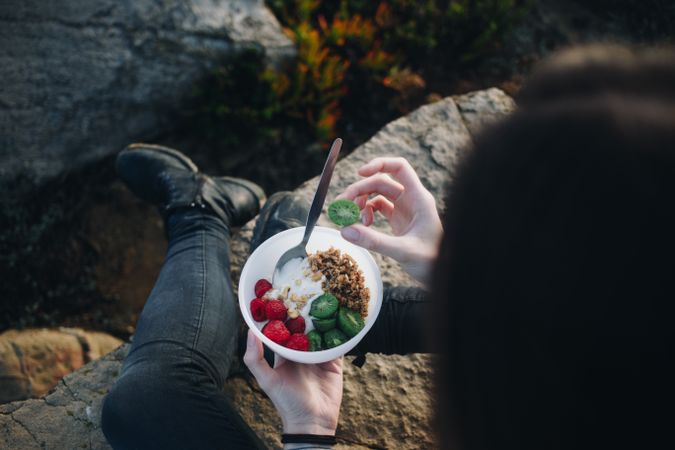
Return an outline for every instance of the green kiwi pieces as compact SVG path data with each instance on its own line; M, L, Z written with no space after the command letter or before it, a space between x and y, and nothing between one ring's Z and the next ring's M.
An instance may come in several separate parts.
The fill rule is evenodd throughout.
M310 315L316 318L321 319L326 319L330 318L334 316L338 309L339 303L336 297L331 294L326 293L321 295L312 302L310 309Z
M315 330L311 330L307 335L309 342L309 351L319 351L323 349L323 340L321 334Z
M357 204L350 200L346 199L340 199L332 202L329 206L327 212L331 221L340 226L348 226L358 222L360 215L360 210Z
M342 330L345 334L351 338L357 335L364 327L365 323L359 312L348 308L340 307L337 318L337 324L340 330Z
M349 339L343 332L338 329L334 329L327 331L324 335L324 340L326 348L332 348L340 345L344 343Z
M336 318L332 318L324 319L312 319L314 326L317 330L321 332L325 332L335 328L336 326Z

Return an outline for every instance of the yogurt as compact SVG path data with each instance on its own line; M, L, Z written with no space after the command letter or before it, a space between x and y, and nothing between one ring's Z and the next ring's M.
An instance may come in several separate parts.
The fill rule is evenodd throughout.
M324 275L319 272L313 272L310 266L309 260L306 256L305 258L296 258L289 261L279 270L275 272L273 279L273 288L263 296L268 299L279 299L283 301L288 310L288 318L294 318L300 315L304 317L306 326L305 333L307 333L314 328L309 313L311 302L316 298L324 293L323 288L323 284L326 279Z

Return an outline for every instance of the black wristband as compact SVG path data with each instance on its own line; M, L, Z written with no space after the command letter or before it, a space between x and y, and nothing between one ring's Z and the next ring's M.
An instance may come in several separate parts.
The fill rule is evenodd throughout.
M298 443L302 443L322 445L335 445L337 441L335 436L331 435L300 434L282 434L281 442L285 444Z

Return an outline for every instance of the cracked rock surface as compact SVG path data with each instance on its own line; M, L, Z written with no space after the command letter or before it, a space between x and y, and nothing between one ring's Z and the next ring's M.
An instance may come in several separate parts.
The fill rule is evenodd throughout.
M347 361L345 372L345 387L338 434L339 448L434 448L432 386L432 356L415 354L404 356L368 355L366 363L360 370ZM514 109L514 101L497 89L490 89L440 101L423 107L389 124L337 165L329 195L329 200L356 178L356 168L374 157L388 155L406 157L418 172L424 184L434 195L440 209L444 207L442 196L457 159L480 127ZM100 430L100 411L103 398L118 374L129 345L125 345L100 359L92 362L64 378L50 394L42 398L0 405L0 448L35 449L110 449ZM281 448L279 432L280 424L272 405L251 377L246 375L235 375L227 381L226 392L232 398L245 419L271 448ZM234 236L232 246L232 274L235 284L247 255L253 226L253 220ZM376 255L385 282L392 284L411 284L412 280L392 261ZM298 188L310 200L318 180L313 178ZM374 225L386 231L382 221Z
M98 358L120 346L122 341L105 333L86 331L74 328L60 328L58 329L42 329L10 330L0 334L0 404L44 395L65 375L81 367L90 361Z
M17 171L39 181L119 150L133 139L151 138L170 126L166 115L176 110L181 97L216 63L245 47L255 46L264 49L271 64L277 63L295 52L294 47L262 0L67 0L56 2L37 0L11 0L0 2L0 77L3 87L0 91L0 179Z

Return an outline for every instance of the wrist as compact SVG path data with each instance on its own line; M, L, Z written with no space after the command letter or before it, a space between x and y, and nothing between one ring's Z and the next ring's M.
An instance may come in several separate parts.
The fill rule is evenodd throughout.
M282 420L283 425L282 429L284 434L301 434L324 435L335 435L337 426L338 425L332 426L332 424L323 424L319 422L315 423L298 423L291 421Z
M399 261L402 267L407 273L424 286L430 285L432 271L438 254L438 249L436 245L432 245L420 239L411 246L412 250L405 261Z

